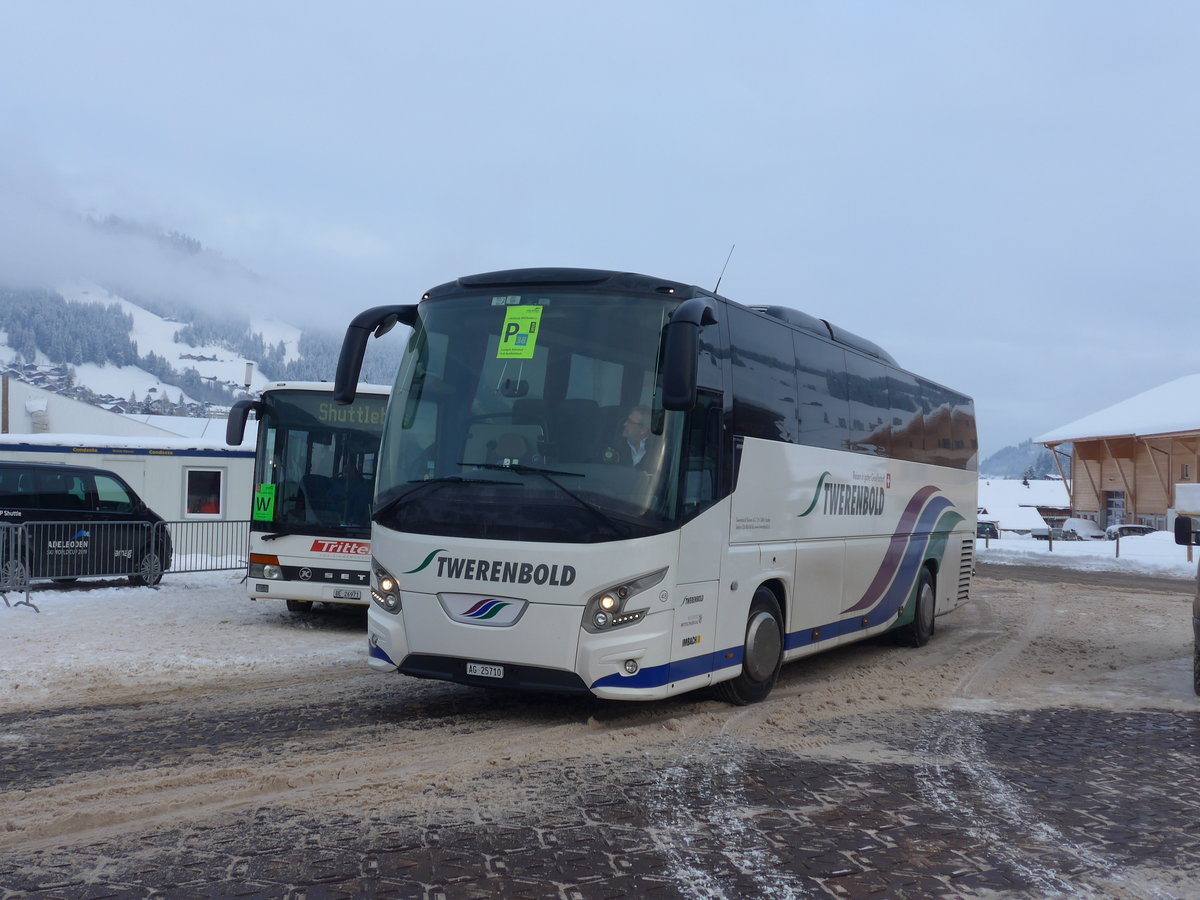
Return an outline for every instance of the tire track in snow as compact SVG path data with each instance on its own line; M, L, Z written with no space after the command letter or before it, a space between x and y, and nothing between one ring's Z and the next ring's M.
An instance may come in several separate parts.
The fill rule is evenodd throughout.
M736 900L747 895L744 885L726 884L720 874L710 871L706 859L710 852L697 845L697 838L707 832L725 860L754 884L753 895L782 900L797 900L818 895L801 890L794 882L795 874L785 872L781 861L769 850L769 843L754 822L756 811L736 787L752 778L738 761L743 749L734 743L716 742L685 753L676 763L658 770L658 778L646 797L648 829L658 850L663 854L670 882L684 889L686 896L708 900ZM706 792L707 804L697 805L694 800L698 789Z
M1036 808L1024 799L1025 793L1011 783L1001 769L990 762L979 725L966 711L952 709L936 716L923 727L917 750L923 760L917 772L919 790L933 808L961 822L964 830L989 849L995 859L1017 873L1044 896L1111 898L1121 896L1170 900L1176 895L1169 888L1149 881L1110 858L1071 841ZM1040 589L1035 592L1033 612L1022 628L998 649L962 677L950 702L961 707L971 700L984 699L997 680L1046 627L1053 613L1052 598ZM1073 881L1050 859L1040 860L1020 849L1031 843L1046 849L1048 858L1059 854L1084 865L1104 887L1085 886ZM983 615L991 617L991 610L984 608Z

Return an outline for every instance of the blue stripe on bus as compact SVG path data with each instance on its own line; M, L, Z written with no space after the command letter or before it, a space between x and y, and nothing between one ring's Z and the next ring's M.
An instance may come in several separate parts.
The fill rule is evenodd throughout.
M368 653L369 657L377 658L384 661L390 665L395 665L386 652L376 645L370 642L368 644Z
M633 676L616 673L603 677L592 684L591 688L623 688L648 689L706 674L742 664L744 651L742 646L700 655L662 665L641 669ZM785 640L785 650L789 650L824 642L880 624L887 618L879 618L864 626L862 616L856 616L827 624L787 634Z

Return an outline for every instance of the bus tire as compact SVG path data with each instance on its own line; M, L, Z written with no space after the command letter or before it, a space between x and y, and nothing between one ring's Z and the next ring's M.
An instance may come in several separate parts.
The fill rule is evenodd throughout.
M289 612L296 613L308 613L312 611L313 605L313 601L305 601L289 598L285 598L286 607Z
M734 678L715 685L718 696L729 703L740 706L762 701L767 697L775 685L783 660L784 638L783 620L776 597L769 589L760 586L755 592L748 615L741 673Z
M1193 665L1193 681L1194 691L1196 695L1200 696L1200 636L1194 642Z
M911 622L897 630L896 635L898 642L906 646L921 647L927 644L935 630L935 605L936 601L933 578L928 568L921 567L916 590L914 616Z
M141 551L136 572L129 579L131 584L153 587L160 583L163 575L163 568L161 558L153 546L147 546Z

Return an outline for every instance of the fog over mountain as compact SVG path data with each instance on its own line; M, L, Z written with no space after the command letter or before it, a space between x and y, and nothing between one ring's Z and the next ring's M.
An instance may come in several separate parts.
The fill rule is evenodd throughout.
M0 193L20 199L27 227L17 228L11 211L0 219L0 365L7 375L112 408L117 401L127 411L206 415L212 406L226 406L244 393L245 363L254 362L253 388L278 380L333 380L343 329L357 309L343 304L338 315L322 323L284 321L271 315L276 309L300 309L269 282L185 234L114 216L94 217L69 213L9 181ZM363 371L364 380L391 383L400 344L386 339L369 349Z

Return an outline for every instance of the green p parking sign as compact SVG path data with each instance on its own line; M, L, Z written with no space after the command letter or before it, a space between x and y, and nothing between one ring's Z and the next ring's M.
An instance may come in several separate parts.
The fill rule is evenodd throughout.
M543 306L511 306L507 308L497 355L497 359L533 359L538 330L543 309Z

